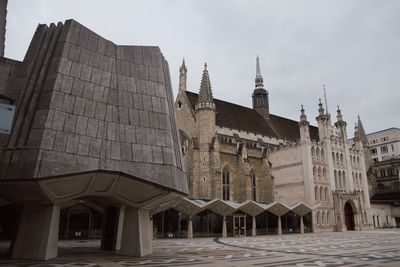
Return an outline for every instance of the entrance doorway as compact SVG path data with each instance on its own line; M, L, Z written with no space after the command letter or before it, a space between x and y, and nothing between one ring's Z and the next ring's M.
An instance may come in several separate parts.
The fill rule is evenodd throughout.
M344 210L345 218L345 222L347 230L354 230L354 215L353 210L349 202L348 201L345 205Z
M234 216L233 219L234 217L233 224L234 222L233 228L234 226L234 236L237 237L245 236L246 234L246 217L244 216Z

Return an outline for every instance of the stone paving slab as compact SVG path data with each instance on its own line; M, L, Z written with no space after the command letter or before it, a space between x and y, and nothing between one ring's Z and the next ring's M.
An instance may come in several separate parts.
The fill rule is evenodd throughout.
M161 239L153 241L154 254L141 258L133 258L99 250L99 241L95 240L83 241L59 241L59 258L47 262L37 261L21 261L10 259L0 258L0 267L9 266L34 266L38 267L79 266L85 267L106 266L235 266L328 266L400 266L400 229L392 229L388 230L377 230L360 232L297 234L278 236L266 236L235 238L207 238L185 239ZM0 251L8 245L0 242Z

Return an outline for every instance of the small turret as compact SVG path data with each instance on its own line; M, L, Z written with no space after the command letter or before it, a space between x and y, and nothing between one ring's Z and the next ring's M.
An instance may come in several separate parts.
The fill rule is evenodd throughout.
M316 118L316 119L318 123L318 129L320 141L324 141L325 139L329 137L329 120L322 103L321 99L319 99L319 102L318 107L319 105L318 111L319 115Z
M347 132L346 128L347 124L343 119L343 117L340 109L338 105L337 107L337 122L334 124L339 131L340 135L343 139L343 141L346 141L347 139Z
M310 137L309 127L309 123L307 120L307 118L302 104L301 107L301 112L299 125L300 131L300 139L303 141L308 140Z

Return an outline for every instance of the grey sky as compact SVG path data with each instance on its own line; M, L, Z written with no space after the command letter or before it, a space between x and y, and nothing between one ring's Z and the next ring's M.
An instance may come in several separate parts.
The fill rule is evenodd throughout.
M6 45L6 57L22 60L38 23L51 23L73 18L95 32L117 44L148 45L158 45L169 62L175 97L178 89L178 70L184 56L188 70L188 86L190 91L198 91L204 62L207 62L214 95L217 98L250 107L255 75L255 56L259 53L265 86L269 92L271 113L298 120L300 105L304 105L309 121L315 125L318 98L323 98L322 84L326 84L329 110L335 120L336 105L340 105L344 118L348 123L349 137L353 135L353 127L359 113L367 133L391 127L400 127L400 1L378 0L294 1L229 1L205 0L201 1L175 0L164 1L42 0L9 0Z

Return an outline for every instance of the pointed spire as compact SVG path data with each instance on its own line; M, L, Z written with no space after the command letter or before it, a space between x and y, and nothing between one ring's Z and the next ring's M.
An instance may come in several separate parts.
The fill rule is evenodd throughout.
M210 108L215 109L212 92L210 80L207 68L207 64L205 63L199 92L198 99L196 106L196 109L201 108Z
M256 76L255 81L256 89L259 88L264 88L263 79L261 72L259 57L257 54L256 61Z
M183 61L182 64L180 68L180 71L181 75L184 74L186 74L187 70L185 63L185 59L183 57Z
M179 70L180 74L179 81L179 91L186 91L187 83L187 69L185 64L185 60L183 57L183 61L181 66Z
M356 125L357 125L359 137L360 139L363 143L364 144L368 144L368 139L366 134L361 120L359 114L358 116L358 120Z

